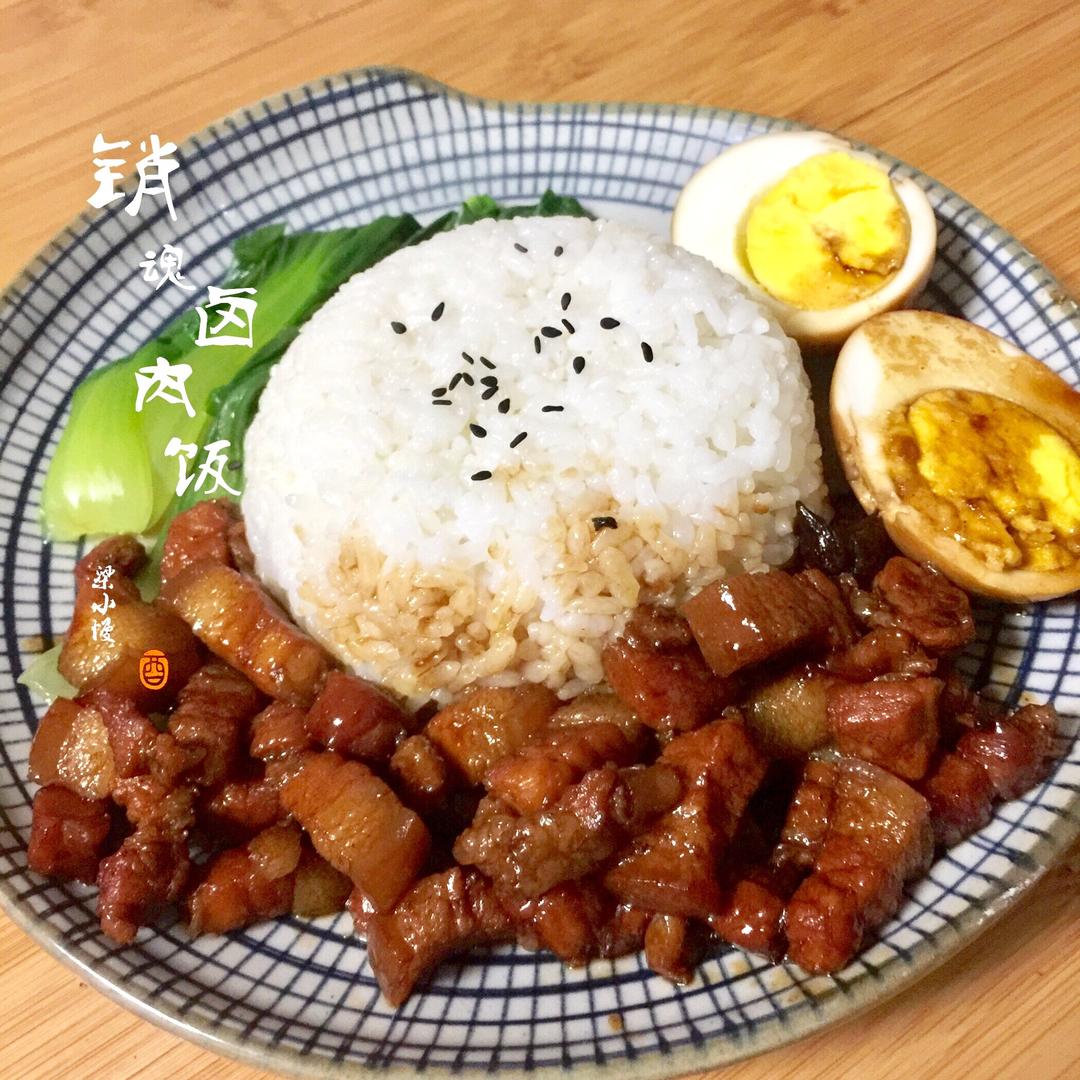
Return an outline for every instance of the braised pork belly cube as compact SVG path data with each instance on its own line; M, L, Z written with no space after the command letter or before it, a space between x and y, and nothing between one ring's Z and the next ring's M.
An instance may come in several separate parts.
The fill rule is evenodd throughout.
M571 966L580 966L600 955L605 931L614 915L615 902L598 883L591 879L559 884L541 896L521 902L514 911L518 942L529 948L543 948L555 954L563 962Z
M719 679L706 664L685 620L675 610L643 604L634 610L623 633L607 644L602 653L602 664L607 681L618 696L645 724L660 730L690 730L715 717L733 700L738 689L732 681Z
M349 877L371 900L377 910L387 911L418 876L430 849L430 835L419 815L405 807L386 783L360 762L348 761L332 753L308 754L296 775L283 786L282 803L308 833L316 850L335 868Z
M267 829L279 822L286 816L280 797L286 778L267 769L255 775L242 778L227 780L204 794L197 805L197 819L204 834L215 842L234 841Z
M211 558L189 564L162 585L161 601L192 628L193 632L214 654L247 677L259 690L271 697L297 705L310 706L324 678L334 666L328 654L292 623L288 616L255 580Z
M770 861L778 870L806 873L811 870L827 834L833 813L839 769L835 761L811 757L806 763L799 783L791 799L779 842Z
M833 606L817 588L817 583L778 570L762 573L742 574L707 585L682 605L682 611L707 663L717 675L726 678L745 668L807 646L825 647L833 625Z
M398 745L389 762L390 772L399 791L407 804L423 813L435 813L457 786L457 778L439 748L424 734L417 734L408 737Z
M937 678L897 678L855 684L837 683L828 691L828 724L839 750L878 765L907 780L919 780L926 772L939 740L938 703L943 683Z
M556 802L565 790L593 769L607 764L628 765L636 760L640 747L628 741L621 728L605 721L556 730L540 737L518 752L497 762L487 773L484 783L488 792L509 805L519 814L533 814Z
M709 926L720 939L745 950L763 955L775 960L783 954L783 920L786 901L780 890L765 875L740 877L725 891L719 907L708 919Z
M610 724L620 729L628 742L637 747L643 747L647 732L640 719L630 706L609 690L600 688L585 691L558 707L550 716L547 727L552 730L569 729L596 724Z
M263 706L264 698L245 677L225 664L212 662L199 669L180 692L178 703L169 720L168 731L180 746L204 750L202 763L194 780L202 786L211 786L220 782L233 772L247 744L250 722Z
M416 883L389 912L372 916L367 922L368 957L383 995L395 1007L406 1001L419 981L427 977L446 957L477 946L510 941L514 935L514 921L495 896L491 883L474 871L455 867L443 873L427 877Z
M292 903L292 914L302 918L317 918L343 911L353 891L352 881L333 867L305 842L301 852L300 861L296 869Z
M986 825L991 820L994 787L985 769L957 752L951 752L942 756L919 787L930 805L932 822L936 842L943 847L951 847Z
M138 928L149 923L163 907L179 900L192 866L186 842L150 831L137 830L125 840L117 852L102 859L98 874L98 914L102 929L112 939L122 944L130 944L135 938Z
M995 797L1002 800L1015 798L1027 791L1046 774L1048 761L1052 753L1054 737L1057 729L1057 715L1052 706L1029 704L1022 707L1010 716L995 720L985 727L972 729L961 736L957 744L957 753L983 768L990 780Z
M427 724L424 733L443 753L469 783L478 785L496 762L521 748L543 730L558 704L555 694L544 686L527 683L511 688L474 688L436 714Z
M830 689L837 683L836 677L814 665L802 665L756 686L751 692L745 707L746 721L763 750L772 756L795 757L803 756L827 743L830 737L827 704Z
M239 509L233 502L223 499L201 501L176 516L169 527L163 548L160 570L162 584L174 578L190 565L206 559L229 566L233 563L229 541L230 530L241 521Z
M585 877L611 856L625 839L632 816L632 795L615 768L608 766L587 773L581 781L567 789L556 803L537 814L517 815L510 808L490 797L484 799L471 825L459 835L453 846L454 858L463 865L476 866L496 884L502 894L516 901L539 897L558 884Z
M83 694L101 688L123 695L147 711L167 709L174 702L176 693L201 663L200 650L190 630L180 618L155 604L144 603L131 577L146 561L145 551L133 536L119 536L104 541L81 558L76 568L76 595L72 619L58 659L58 671ZM147 650L160 650L169 662L169 678L160 688L149 689L140 678L140 661ZM104 633L107 618L109 634Z
M825 647L831 651L847 649L858 639L860 632L858 625L840 589L832 579L816 568L809 568L796 573L793 578L800 586L817 594L829 613L828 623L824 636Z
M833 972L844 966L861 948L867 934L896 912L900 903L903 884L927 869L933 853L933 834L927 800L897 776L858 758L844 757L838 760L831 820L815 854L813 872L796 890L785 911L789 958L811 973Z
M60 698L53 702L40 721L30 749L28 768L30 779L44 786L59 784L85 799L104 799L112 792L116 771L108 730L101 712L88 701L82 703Z
M928 653L935 656L959 650L969 644L975 637L975 628L968 596L938 571L900 556L890 559L874 579L874 591L886 607L875 619L879 624L899 626L919 642Z
M375 764L388 762L398 743L408 735L409 721L403 710L382 691L369 682L344 672L332 671L327 676L306 716L305 726L309 736L331 751Z
M868 681L882 675L895 674L914 676L933 675L937 669L939 661L927 655L913 636L900 627L876 627L845 650L830 655L825 664L826 669L832 674L849 681Z
M96 879L101 854L111 828L111 819L106 800L83 798L60 784L41 787L34 797L31 829L28 851L28 864L31 869L41 874L91 883Z
M312 745L305 723L307 712L302 707L274 700L252 718L250 727L249 750L250 756L258 760L269 761L306 750Z
M651 912L623 903L618 903L611 917L603 926L598 935L599 956L609 960L639 952L644 946L644 938L653 915Z
M274 826L259 833L245 846L224 851L215 856L200 875L201 879L187 898L188 920L191 934L222 933L292 911L295 876L301 857L301 832L294 824Z
M688 984L693 981L694 975L702 950L702 935L696 926L688 919L680 915L658 914L652 917L645 932L644 945L646 963L654 973L676 984Z

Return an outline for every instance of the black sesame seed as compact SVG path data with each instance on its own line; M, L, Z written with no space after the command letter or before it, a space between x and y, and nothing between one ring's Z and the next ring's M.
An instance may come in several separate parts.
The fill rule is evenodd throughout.
M539 336L534 336L534 350L538 355L541 351L541 340Z
M586 363L584 356L578 356L573 359L573 369L575 373L579 374L584 370Z
M407 329L406 325L399 321L391 321L391 327L394 332L399 335L402 335L406 333Z
M474 385L474 380L472 376L466 372L462 372L461 376L464 382L470 387Z
M567 319L563 318L561 321L563 325L566 329L569 334L575 334L575 327Z
M527 432L521 432L512 439L509 444L510 448L516 448L527 436Z
M560 302L562 311L566 311L569 306L571 301L571 295L569 292L565 292L562 296Z
M527 253L529 248L519 243L515 243L514 246L516 250L523 253Z
M482 481L492 478L492 473L487 470L481 470L471 475L471 479L474 481Z
M498 378L495 376L485 376L480 379L481 384L488 386L498 386Z
M600 516L592 518L593 527L598 531L605 529L616 529L618 526L617 520L611 516Z
M503 414L506 414L509 410L511 402L509 398L506 398L498 403L498 411Z
M452 405L452 401L448 399L444 398L442 399L434 399L432 402L433 405L442 406L447 406Z
M545 413L556 412L562 412L564 409L564 407L560 405L546 405L541 408L541 411Z
M601 329L614 329L620 325L620 321L612 317L605 317L600 320Z
M471 432L475 437L480 438L486 437L487 433L486 429L475 423L470 423L469 427Z
M466 352L462 352L461 355L464 360L471 365L475 363L473 357Z
M442 316L445 310L445 302L440 302L433 310L431 314L431 319L433 322L439 320Z
M432 391L432 396L436 398L442 397L447 394L447 387L438 387Z
M487 358L482 355L479 359L481 364L490 370L494 370L496 366L494 363Z
M643 341L641 344L641 349L645 362L650 363L653 361L654 356L652 347L648 343Z
M557 257L561 256L563 254L564 250L563 246L560 245L555 247L554 252L554 256Z
M449 390L453 391L462 378L463 377L461 373L456 373L451 379L449 383Z
M497 394L499 389L497 385L490 387L483 392L481 396L482 400L488 400L496 394Z
M560 329L552 326L543 326L541 329L541 334L546 337L551 338L555 338L561 336L562 332Z

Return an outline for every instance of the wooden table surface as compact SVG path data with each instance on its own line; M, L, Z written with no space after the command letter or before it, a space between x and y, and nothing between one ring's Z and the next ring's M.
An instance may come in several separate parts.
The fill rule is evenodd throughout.
M920 167L966 197L1026 243L1076 295L1080 294L1080 6L1073 0L743 0L586 3L581 0L482 4L443 0L210 0L155 4L120 0L0 0L0 281L8 281L38 248L80 211L93 188L90 145L96 133L137 140L151 130L178 140L237 107L318 76L366 64L410 66L477 94L510 98L687 102L783 115L866 140ZM858 1020L722 1071L724 1079L947 1077L1046 1079L1080 1075L1080 1011L1075 1006L1080 967L1080 847L1003 920L943 968ZM215 1056L131 1016L86 986L0 916L0 1077L253 1079L270 1075Z

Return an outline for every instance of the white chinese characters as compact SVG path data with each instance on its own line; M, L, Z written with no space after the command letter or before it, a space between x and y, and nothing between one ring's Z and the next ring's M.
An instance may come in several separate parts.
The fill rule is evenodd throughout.
M207 303L197 309L199 321L199 330L194 343L199 346L222 345L237 345L253 347L253 322L257 301L252 298L257 290L253 288L240 288L224 289L209 285ZM228 333L234 326L244 333ZM218 322L211 324L212 314L218 316Z
M194 285L190 284L181 272L183 257L182 249L166 243L160 253L152 250L145 252L145 259L137 265L143 270L143 280L154 284L155 292L165 284L170 282L185 291L194 291Z
M182 404L189 417L194 418L196 413L190 402L186 389L186 382L192 373L192 366L182 363L171 364L165 357L158 356L154 365L139 368L135 375L137 389L135 411L142 412L144 405L148 402L159 399L169 404Z
M114 573L114 568L109 563L96 569L91 589L102 592L102 600L91 603L92 611L104 617L100 620L96 618L92 620L91 627L92 640L113 643L113 621L108 612L116 606L116 601L110 595Z
M180 167L173 155L178 147L172 142L161 143L157 133L149 135L149 151L146 140L140 141L139 148L145 155L134 163L139 180L136 191L123 210L131 216L137 216L145 196L162 196L171 218L176 221L169 180L170 175ZM97 189L86 202L98 209L124 197L124 193L116 190L116 184L124 177L117 167L126 164L126 158L100 156L112 151L124 150L131 145L129 140L109 142L100 131L95 137L92 147L94 154L93 163L96 167L94 178L98 185Z
M230 446L229 440L220 440L210 443L204 448L205 458L194 472L188 473L188 466L198 455L198 447L192 443L183 443L179 437L174 436L167 445L164 452L166 457L178 457L179 475L176 491L177 496L182 496L194 483L194 491L199 492L205 490L206 495L212 494L222 488L235 496L239 496L239 491L228 484L223 475L223 469L229 466L229 461L223 451ZM206 484L212 480L214 485L207 488Z

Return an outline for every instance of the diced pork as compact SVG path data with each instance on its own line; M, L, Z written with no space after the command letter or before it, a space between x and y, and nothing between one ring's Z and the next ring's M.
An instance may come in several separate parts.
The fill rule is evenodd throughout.
M107 801L82 798L64 786L50 785L40 789L34 797L32 821L28 852L29 868L44 875L90 882L95 881L102 850L112 826Z
M748 951L757 953L778 960L783 950L783 922L785 899L773 884L764 875L741 877L725 892L719 908L708 920L710 926L720 939Z
M252 758L267 761L277 759L306 750L311 746L311 738L305 725L306 711L302 707L275 700L252 718L250 729L249 752Z
M425 734L416 734L407 738L398 745L389 762L390 772L405 802L422 813L434 812L446 799L456 786L456 778L439 748Z
M159 909L178 900L190 873L191 865L187 842L140 829L126 839L118 850L101 861L98 876L98 913L103 931L115 941L126 945L134 941L138 928L151 921Z
M339 671L332 671L328 675L306 716L305 725L308 734L328 750L375 764L388 762L398 743L407 736L409 725L407 715L384 692L365 680Z
M600 955L605 942L606 929L614 916L615 901L592 879L559 884L540 897L525 901L518 906L515 915L518 926L518 940L528 948L542 947L553 953L569 966L579 966Z
M40 721L31 746L28 766L30 778L41 785L60 784L85 799L104 799L110 794L115 780L115 764L104 719L100 711L88 702L81 703L60 698L55 700Z
M849 681L865 681L889 674L916 676L933 675L938 665L937 660L928 656L908 632L900 628L887 626L874 628L848 648L829 657L825 665L832 674Z
M974 639L975 628L968 596L936 570L898 555L890 560L874 579L874 591L886 606L886 611L877 617L879 624L896 625L908 632L933 656L961 649Z
M170 525L163 549L160 570L162 584L171 580L190 565L203 560L208 560L232 566L229 538L230 531L240 520L239 508L228 499L202 500L175 517Z

